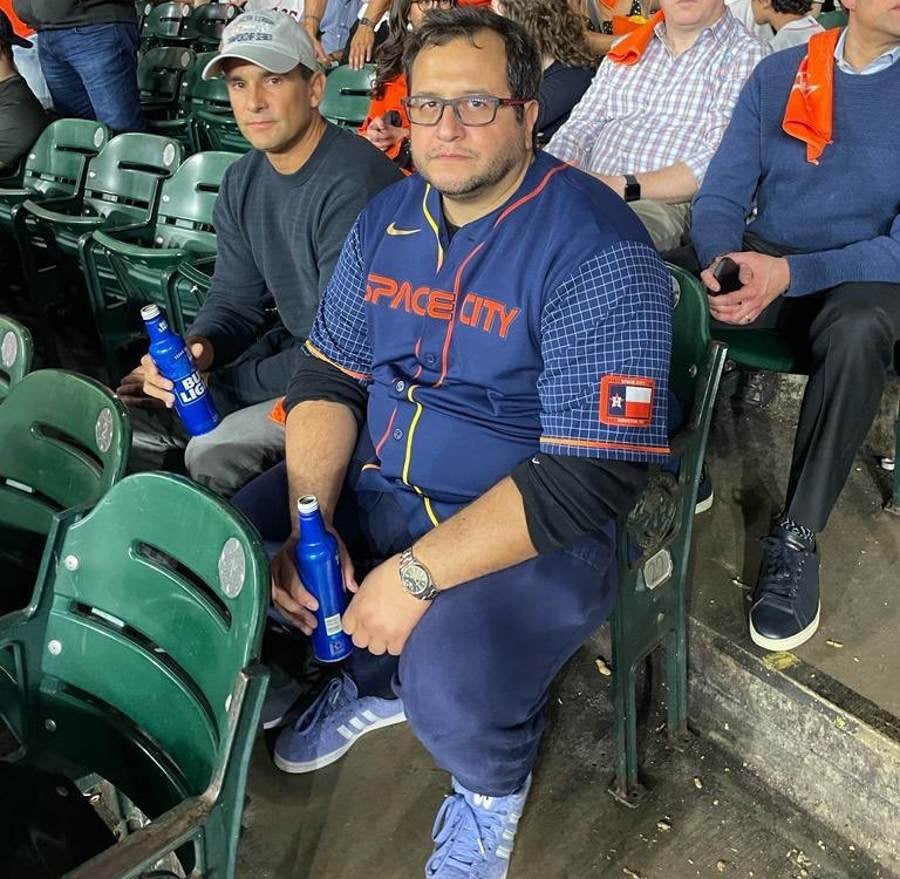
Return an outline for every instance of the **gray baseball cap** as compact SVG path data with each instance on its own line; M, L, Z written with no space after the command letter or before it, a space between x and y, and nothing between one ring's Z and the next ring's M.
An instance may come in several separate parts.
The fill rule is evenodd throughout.
M321 71L311 40L299 24L286 14L274 11L245 12L229 24L222 33L218 54L207 64L202 73L202 79L207 80L221 74L223 61L230 59L239 59L255 64L270 72L280 74L287 73L299 64L314 72Z

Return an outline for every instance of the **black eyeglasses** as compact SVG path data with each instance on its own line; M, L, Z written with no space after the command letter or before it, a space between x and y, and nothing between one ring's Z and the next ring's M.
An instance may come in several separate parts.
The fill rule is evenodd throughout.
M468 95L453 99L444 99L422 96L412 96L403 98L401 102L406 109L410 123L415 125L434 126L439 123L447 106L452 107L455 118L461 124L468 127L486 126L494 122L499 108L509 106L522 106L530 102L524 99L503 98L491 95Z
M456 3L456 0L411 0L412 3L419 6L425 11L437 9L440 10L448 10L455 7Z

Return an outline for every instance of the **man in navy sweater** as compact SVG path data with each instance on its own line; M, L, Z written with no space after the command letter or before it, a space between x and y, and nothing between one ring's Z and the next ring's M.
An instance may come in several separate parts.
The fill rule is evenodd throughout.
M731 122L694 204L692 236L706 284L712 295L721 291L712 274L720 258L729 256L740 265L741 289L709 298L712 318L736 326L776 328L790 337L810 367L809 379L801 409L783 515L764 542L762 563L750 616L750 635L756 644L771 650L791 650L815 634L819 619L818 551L815 534L823 529L875 415L900 336L900 169L896 160L900 134L900 115L884 111L896 106L900 88L900 9L895 0L845 0L851 16L846 30L815 35L809 45L775 53L759 65L742 93ZM744 224L754 204L758 212L748 226Z

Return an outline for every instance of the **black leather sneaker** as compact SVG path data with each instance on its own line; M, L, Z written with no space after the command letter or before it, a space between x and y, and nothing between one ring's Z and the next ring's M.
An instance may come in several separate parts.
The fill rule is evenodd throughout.
M763 550L759 577L750 614L750 633L752 641L762 648L773 651L793 650L811 638L819 626L820 614L819 581L819 555L814 539L808 540L777 525L768 536L762 540Z

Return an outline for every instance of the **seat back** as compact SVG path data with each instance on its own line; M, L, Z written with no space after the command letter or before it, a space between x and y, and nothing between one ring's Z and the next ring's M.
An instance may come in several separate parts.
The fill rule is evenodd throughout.
M849 16L847 12L838 10L834 10L829 12L824 12L819 15L817 19L820 25L826 29L832 29L843 28L848 24Z
M367 65L360 70L352 70L347 64L333 69L327 76L325 92L320 109L321 115L333 123L346 127L357 127L366 119L374 90L376 69L374 65Z
M670 386L688 412L693 404L697 386L698 376L707 357L710 341L707 296L704 288L694 276L679 267L669 265L669 270L673 280L673 290L675 298L672 333L672 350L669 381Z
M46 612L46 629L40 653L42 717L52 717L57 725L53 747L72 748L71 757L111 780L141 806L141 792L128 784L141 773L122 764L122 753L100 754L67 718L99 714L123 741L139 745L145 760L189 796L201 794L210 783L228 721L233 689L240 672L259 656L268 595L268 563L259 538L244 518L223 500L185 478L161 473L140 473L121 480L81 519L74 511L61 517L42 568L36 603L40 613Z
M188 22L186 33L198 49L208 50L216 48L220 41L223 29L243 10L231 3L225 2L221 3L211 2L195 8Z
M208 151L189 157L163 185L154 239L155 245L166 248L177 248L202 253L216 253L215 231L213 227L213 211L224 172L239 156L235 153Z
M188 71L194 63L196 55L191 49L168 46L151 49L140 60L137 70L140 99L143 104L151 107L162 104L176 106L181 99L183 82Z
M141 32L141 41L146 45L170 45L184 43L188 38L189 23L193 8L190 4L178 2L166 2L152 7L146 11Z
M19 322L0 314L0 401L4 400L13 386L17 384L30 371L33 354L33 344L30 331Z
M29 153L25 165L22 185L24 189L50 195L71 195L79 189L86 164L106 145L110 135L108 127L96 121L73 119L62 119L52 123L43 131Z
M32 534L48 534L53 513L81 504L93 504L124 474L131 438L131 428L123 405L108 388L90 378L69 372L48 369L31 372L13 386L0 408L0 526Z
M90 162L84 189L84 212L92 212L104 217L121 214L123 222L143 220L155 210L163 181L170 177L182 163L183 149L177 141L163 136L139 133L126 133L117 136Z

